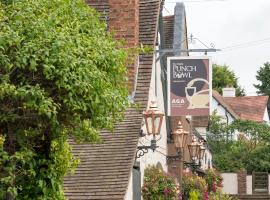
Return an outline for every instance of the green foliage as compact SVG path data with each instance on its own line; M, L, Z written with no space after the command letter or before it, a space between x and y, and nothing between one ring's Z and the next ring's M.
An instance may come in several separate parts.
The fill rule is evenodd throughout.
M270 76L269 78L270 70L270 63L268 62L264 63L264 66L260 67L260 68L257 72L256 79L261 83L257 84L254 84L254 87L258 89L257 93L262 95L266 95L270 96Z
M214 169L210 169L206 171L205 177L204 177L208 187L208 192L215 192L217 188L218 187L222 187L222 183L223 179L220 174L216 171L212 170Z
M241 169L246 169L250 173L253 171L266 171L270 172L270 128L267 124L261 123L245 120L236 120L229 124L224 123L220 117L214 114L211 118L210 123L209 130L210 134L207 135L208 146L209 145L213 152L213 161L215 165L219 171L228 172L235 172ZM238 136L235 135L238 133Z
M125 64L127 55L105 30L107 26L99 21L97 13L81 0L53 0L49 1L39 0L1 0L0 5L0 199L4 199L7 193L11 194L17 199L50 199L54 200L64 199L62 182L64 176L76 166L78 162L71 154L71 150L66 140L70 135L79 141L84 140L91 142L100 142L98 131L104 128L113 131L113 124L123 118L123 112L127 106L126 71Z
M142 190L142 195L144 200L175 200L177 197L177 187L176 182L173 177L170 176L157 167L153 166L149 166L149 167L145 169L144 180L144 184Z
M264 66L260 67L260 68L257 72L256 78L259 82L259 84L254 84L254 87L258 90L257 93L261 95L265 95L270 96L270 76L269 78L270 70L270 63L268 62L264 63ZM268 110L269 115L270 113L270 100L268 100L268 106L267 104Z
M238 200L236 197L232 197L226 194L224 194L220 191L222 190L218 190L217 192L211 192L209 196L209 200Z
M200 200L200 192L197 190L192 190L191 192L190 190L189 196L189 200Z
M222 88L224 88L228 86L236 88L236 96L245 96L245 92L243 88L240 88L242 87L238 85L238 79L233 71L230 70L228 66L225 65L223 66L215 64L213 64L213 74L212 87L221 94L222 94Z
M201 199L203 198L203 194L207 191L207 184L204 178L198 176L194 174L185 174L184 178L183 176L182 187L182 192L185 200L186 199L191 199L190 194L195 191L196 194L199 193L199 199Z

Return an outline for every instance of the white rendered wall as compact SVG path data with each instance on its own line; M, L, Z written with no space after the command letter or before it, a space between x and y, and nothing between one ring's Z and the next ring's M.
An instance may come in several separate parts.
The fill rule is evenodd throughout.
M238 187L237 174L235 173L223 173L221 174L223 178L223 186L222 191L227 194L238 194Z
M125 200L132 200L133 198L133 183L132 185L133 181L132 171L133 171L132 169L131 171L129 179L129 182L127 190L125 197Z
M137 160L138 161L140 162L140 166L142 186L143 186L143 182L144 172L145 168L151 165L156 165L154 166L160 165L166 173L168 171L167 162L166 164L167 146L167 138L166 125L166 121L164 118L163 121L161 129L160 136L157 136L157 144L158 148L154 152L150 149L147 154ZM155 59L153 62L151 82L150 86L148 102L148 107L153 99L157 102L158 108L161 111L165 113L164 108L164 103L162 87L161 76L161 69L159 61L155 66ZM150 142L153 137L154 136L146 136L141 138L140 139L138 145L138 146L145 145L150 145ZM144 124L143 127L144 133L146 133L146 129ZM157 84L155 87L155 83Z
M248 194L252 194L252 175L247 175L246 177L247 191L246 189L247 193Z
M218 103L216 99L212 97L212 101L211 112L212 113L216 110L218 116L222 116L222 117L226 123L227 119L228 116L228 124L229 124L233 121L235 120L233 116L228 112L226 113L227 112L226 111L223 106ZM226 115L226 114L227 114L227 118Z
M210 168L211 170L212 168L212 153L207 149L206 149L204 157L201 162L201 169L206 170Z
M265 108L264 116L263 121L267 123L268 125L270 122L270 121L267 108Z
M270 173L268 176L268 189L270 195Z

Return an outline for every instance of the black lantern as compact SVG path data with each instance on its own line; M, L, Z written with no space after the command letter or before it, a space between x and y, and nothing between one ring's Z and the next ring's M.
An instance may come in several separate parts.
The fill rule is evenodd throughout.
M161 127L164 115L164 113L160 111L159 112L155 101L151 101L151 104L148 110L144 112L143 111L143 116L145 120L147 132L147 134L155 136L160 134Z
M186 146L187 139L188 137L188 133L190 132L184 131L183 127L181 123L181 121L179 121L178 124L177 129L173 132L173 136L176 149L183 148Z

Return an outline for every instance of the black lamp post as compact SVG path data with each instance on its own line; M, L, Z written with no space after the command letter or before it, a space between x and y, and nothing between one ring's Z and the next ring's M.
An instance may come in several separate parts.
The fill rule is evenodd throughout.
M163 112L159 111L157 105L155 101L151 101L151 104L148 110L143 112L143 117L145 121L146 127L147 135L153 135L153 140L152 138L150 146L138 146L137 149L136 158L138 158L142 156L147 153L149 149L153 150L154 152L157 147L156 144L156 135L159 135L160 133L161 128L163 120L164 114ZM142 137L146 135L141 132L140 135Z

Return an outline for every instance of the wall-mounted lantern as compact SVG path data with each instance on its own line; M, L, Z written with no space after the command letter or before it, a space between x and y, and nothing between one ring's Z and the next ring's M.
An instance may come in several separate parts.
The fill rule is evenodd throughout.
M150 146L138 146L137 149L136 158L138 158L142 156L147 153L148 153L149 148L150 149L154 151L157 147L156 142L156 135L159 135L160 133L163 120L164 114L163 112L159 111L157 105L155 101L151 101L151 103L149 108L147 111L143 112L143 119L144 117L146 127L147 135L153 135L153 140L152 138ZM140 135L141 137L146 136L144 135L141 130Z
M197 141L195 137L196 136L193 136L192 141L188 146L188 148L191 160L194 160L199 157L200 150L200 146L201 146Z
M201 166L201 159L203 159L205 152L206 149L205 148L201 142L200 143L196 140L195 136L193 136L191 144L188 145L189 152L190 154L191 162L184 162L184 165L191 168L192 172L194 172L200 168ZM196 162L198 159L198 163Z
M167 156L167 163L168 163L179 160L182 158L182 149L186 146L187 140L189 133L190 132L185 131L182 126L181 121L179 121L177 127L177 129L171 134L173 134L173 138L176 150L177 150L177 155L169 156Z
M148 136L149 135L153 135L155 138L155 135L159 135L160 133L162 123L164 115L164 113L158 110L158 109L157 105L155 101L151 101L151 104L148 110L144 112L143 111L143 115L145 122Z
M199 159L200 160L202 160L204 157L206 149L203 144L202 142L200 145Z
M173 132L173 136L176 149L183 148L187 145L186 144L189 132L186 131L185 132L181 123L181 121L179 121L177 127L177 129Z

